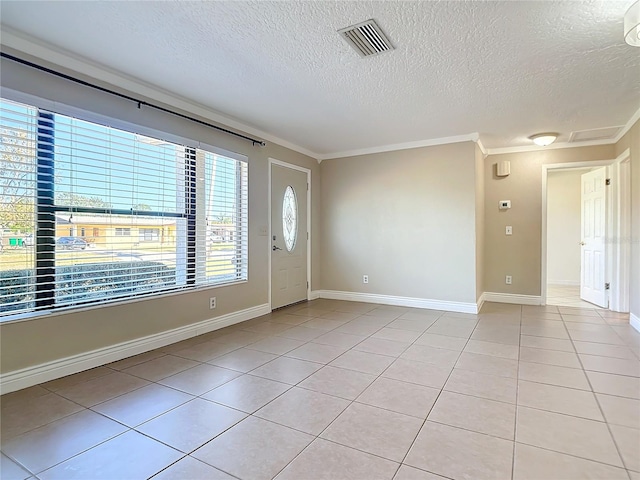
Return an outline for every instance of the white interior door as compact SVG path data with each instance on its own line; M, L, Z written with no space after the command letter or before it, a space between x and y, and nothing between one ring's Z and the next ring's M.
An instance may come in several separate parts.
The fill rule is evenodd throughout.
M580 295L583 300L607 308L607 297L605 287L606 257L605 245L606 233L606 167L602 167L582 175L581 186L581 230L582 234L581 249L581 276Z
M307 299L307 173L272 163L271 170L271 303L272 309L281 307Z

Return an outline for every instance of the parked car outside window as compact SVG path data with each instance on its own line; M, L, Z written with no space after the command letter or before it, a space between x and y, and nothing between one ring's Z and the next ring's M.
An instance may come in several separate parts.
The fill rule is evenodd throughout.
M87 247L87 243L84 239L77 237L61 237L57 239L56 244L59 248L68 250L75 249L79 249L83 250Z

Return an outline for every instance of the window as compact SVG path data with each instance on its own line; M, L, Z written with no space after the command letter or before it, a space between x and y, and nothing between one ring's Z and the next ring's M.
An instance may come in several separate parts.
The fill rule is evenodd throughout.
M297 237L297 202L295 192L292 186L287 186L284 193L283 202L282 222L283 226L283 235L285 242L285 246L288 252L291 252L294 248Z
M33 248L7 249L0 257L0 315L59 308L208 285L225 284L247 279L248 251L247 231L248 173L246 161L232 156L165 141L0 99L0 227L9 240L34 234ZM94 233L91 237L84 237L87 231Z

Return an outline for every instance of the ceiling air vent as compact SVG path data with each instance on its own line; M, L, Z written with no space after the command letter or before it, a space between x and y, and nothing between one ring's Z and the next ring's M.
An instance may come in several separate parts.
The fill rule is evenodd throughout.
M357 51L360 56L364 57L377 55L394 49L391 43L373 19L339 30L338 33Z
M609 127L587 130L580 131L576 131L572 132L568 141L573 143L578 142L613 139L616 137L623 127L621 126L617 126L613 127Z

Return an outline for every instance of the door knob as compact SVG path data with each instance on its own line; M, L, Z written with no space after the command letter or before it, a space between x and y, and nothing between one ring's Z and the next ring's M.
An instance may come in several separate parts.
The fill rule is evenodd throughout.
M279 250L283 250L275 245L273 245L272 250L274 251Z
M586 245L587 244L583 241L582 241L578 243L582 246Z

